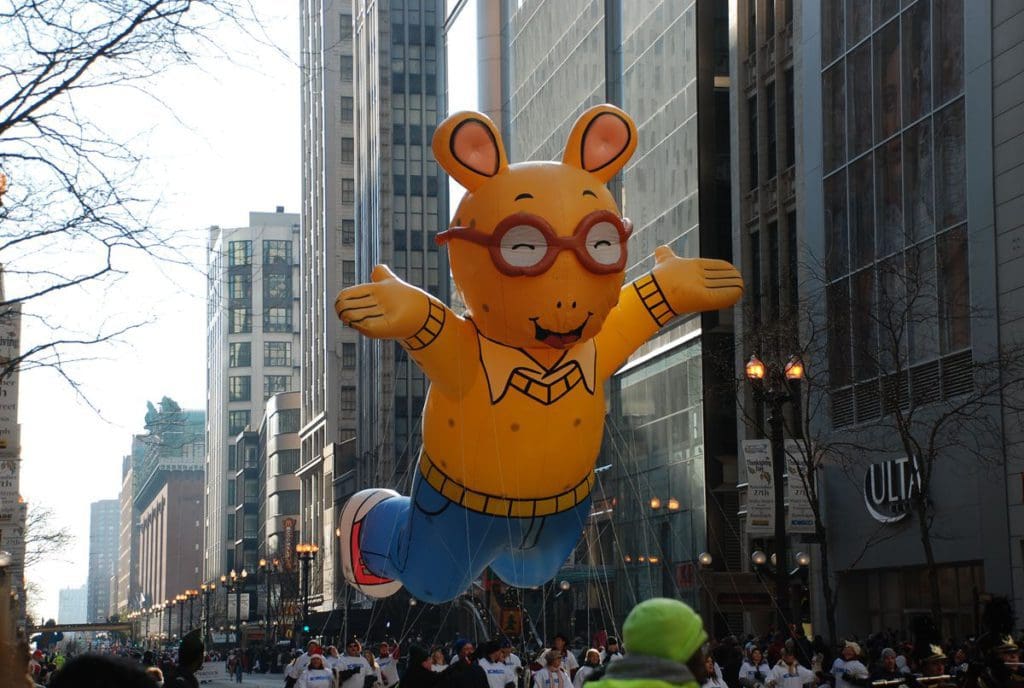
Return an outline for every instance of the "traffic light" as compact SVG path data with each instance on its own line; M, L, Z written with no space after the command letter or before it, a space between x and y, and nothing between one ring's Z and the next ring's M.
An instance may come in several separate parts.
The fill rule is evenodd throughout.
M302 626L302 630L304 634L307 633L309 633L310 629L310 627L307 623Z

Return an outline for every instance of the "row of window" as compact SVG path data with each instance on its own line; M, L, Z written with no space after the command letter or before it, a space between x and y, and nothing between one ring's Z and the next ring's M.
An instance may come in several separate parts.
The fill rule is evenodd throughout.
M436 198L438 194L439 185L437 176L427 176L425 185L424 182L424 176L413 174L407 176L396 174L393 177L393 194L400 195L422 196L425 190L427 197Z
M773 179L777 173L777 120L776 83L772 81L765 85L766 131L765 151L766 155L765 166L766 179ZM784 158L787 169L795 164L795 126L794 73L791 67L784 73L785 105L783 114L786 124ZM757 188L759 181L759 152L758 97L754 95L748 99L747 105L749 148L750 189Z
M418 94L433 96L437 96L437 76L434 74L406 74L402 72L392 72L392 93L399 94L399 93Z
M270 307L263 310L263 332L293 332L292 306ZM231 307L229 311L229 334L252 333L252 309L247 307Z
M262 240L263 265L292 265L292 242L288 240ZM238 241L229 241L228 251L229 267L252 265L253 249L251 240L240 240Z
M271 341L263 343L264 366L284 366L291 367L293 364L291 350L291 342L283 341ZM252 342L230 342L229 347L229 367L247 367L252 365Z
M428 145L432 142L435 129L435 125L408 124L399 123L393 124L392 141L394 145Z
M229 376L229 402L247 402L251 400L251 376L245 375L243 376ZM264 380L264 401L275 394L291 391L292 375L265 375ZM230 435L237 432L229 430ZM229 421L229 426L233 426Z
M262 280L263 288L263 298L265 302L276 300L291 300L293 296L293 282L290 270L286 273L268 272L264 273ZM229 298L233 305L242 305L237 302L252 302L252 273L247 272L231 272L228 279L228 288Z

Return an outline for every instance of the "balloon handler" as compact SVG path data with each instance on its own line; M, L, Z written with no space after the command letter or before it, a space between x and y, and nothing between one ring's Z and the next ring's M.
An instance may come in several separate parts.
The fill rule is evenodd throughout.
M434 604L456 598L488 565L508 585L532 588L552 578L574 548L590 509L594 464L602 440L605 403L603 384L635 350L679 314L728 308L740 299L744 283L733 266L721 260L678 258L667 245L656 248L654 269L623 287L632 222L621 217L606 183L623 167L636 148L637 130L631 118L613 105L600 105L587 110L572 127L562 162L509 163L498 131L489 117L466 111L449 116L436 130L432 144L437 163L467 190L448 229L436 238L448 248L452 277L468 311L460 317L431 295L399 279L383 264L372 270L372 282L343 289L334 305L342 322L370 338L395 339L431 380L423 415L423 443L409 498L387 489L366 489L349 498L338 521L343 572L349 583L370 597L386 597L404 585L414 597Z

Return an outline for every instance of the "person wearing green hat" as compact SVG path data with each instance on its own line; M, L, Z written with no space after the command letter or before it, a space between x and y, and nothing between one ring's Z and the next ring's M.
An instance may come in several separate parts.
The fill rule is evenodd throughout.
M624 622L622 636L629 653L620 660L609 664L602 679L584 684L593 688L697 688L702 680L703 665L701 648L707 639L701 618L687 605L675 599L655 598L639 603L630 613Z

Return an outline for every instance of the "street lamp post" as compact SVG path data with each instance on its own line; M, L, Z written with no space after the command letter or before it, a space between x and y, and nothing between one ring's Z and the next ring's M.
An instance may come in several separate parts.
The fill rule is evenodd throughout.
M216 582L201 584L201 593L203 597L204 614L203 621L203 638L205 643L209 637L210 619L210 599L216 587Z
M169 600L165 600L163 608L166 617L167 627L167 642L170 642L172 630L171 628L173 603Z
M803 378L804 366L799 357L793 356L783 368L773 361L766 365L754 354L745 366L745 373L752 386L755 399L767 403L769 407L768 425L772 454L772 459L775 515L774 528L774 544L777 563L775 570L775 597L778 631L788 632L789 598L788 589L787 553L785 518L785 494L783 480L785 469L785 454L783 416L783 405L793 398L789 383L796 383Z
M315 543L300 543L296 545L296 551L301 563L302 569L302 581L303 599L302 616L304 629L308 625L309 601L309 568L311 563L315 558L319 548Z
M185 594L178 594L175 598L175 602L178 609L179 622L178 627L178 638L180 639L183 635L183 627L184 607L185 603L188 598Z
M199 595L199 591L195 589L189 589L185 592L189 605L189 632L194 628L194 602Z
M269 646L271 639L271 602L272 580L272 574L278 571L279 560L275 558L271 561L264 559L260 559L259 564L259 571L265 575L266 595L265 630L265 644Z
M240 648L241 646L240 604L240 600L245 581L248 575L247 571L243 568L240 574L237 574L233 568L229 573L230 581L230 587L229 592L235 594L236 598L235 613L235 619L236 639Z

